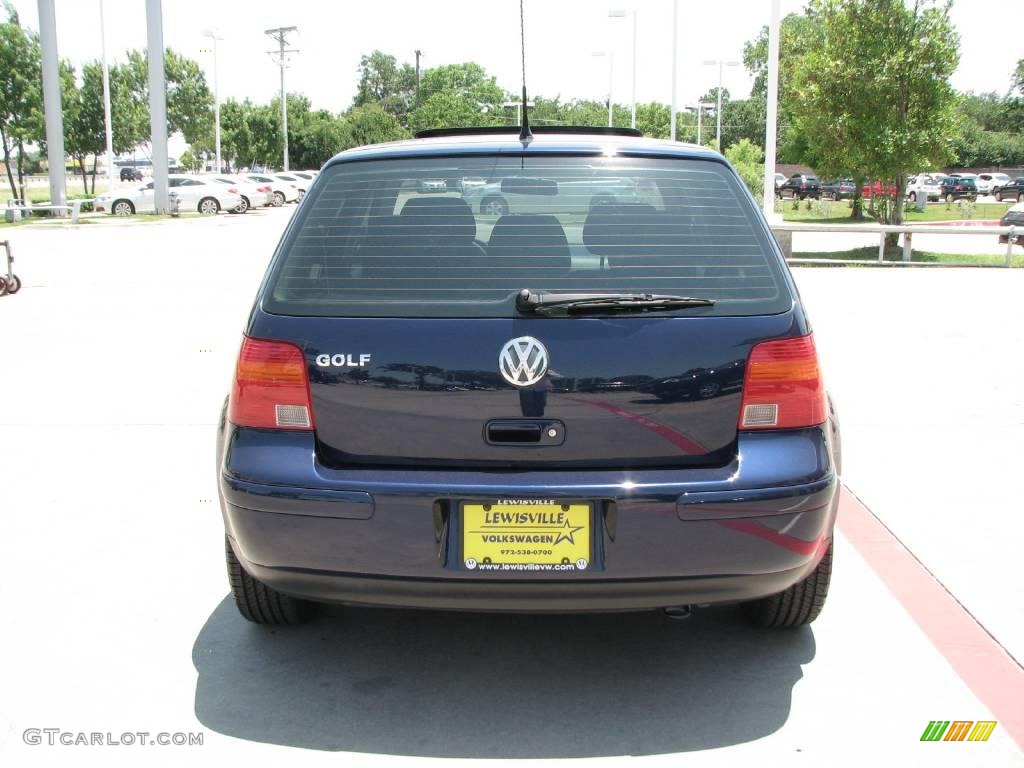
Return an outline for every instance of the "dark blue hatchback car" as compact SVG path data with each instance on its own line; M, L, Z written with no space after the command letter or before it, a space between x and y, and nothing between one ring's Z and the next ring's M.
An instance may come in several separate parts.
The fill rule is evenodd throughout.
M740 178L723 157L704 148L642 138L626 130L537 131L531 141L505 132L440 131L427 138L350 150L329 160L306 194L276 250L248 321L218 438L217 465L231 587L242 615L261 624L295 623L310 615L317 602L489 611L592 611L670 608L679 616L692 606L735 602L760 626L798 626L816 618L828 592L838 491L839 429L823 384L809 322L773 235Z

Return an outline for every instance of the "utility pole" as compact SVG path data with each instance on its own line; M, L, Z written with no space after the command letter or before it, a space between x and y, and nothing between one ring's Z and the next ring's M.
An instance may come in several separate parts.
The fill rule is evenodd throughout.
M63 119L58 62L54 0L38 0L38 10L42 59L42 70L44 105L44 112L48 157L48 171L51 201L53 205L63 206L66 201L65 176L65 160L63 130Z
M775 195L775 182L774 175L775 169L777 132L778 78L778 70L781 18L780 7L780 0L772 0L769 31L767 70L767 104L764 175L763 186L763 211L770 221L775 217L774 205Z
M291 27L283 27L265 30L265 34L277 42L279 47L277 51L269 51L270 56L277 56L277 63L280 69L280 82L282 117L283 143L283 169L286 173L289 169L287 121L287 108L284 71L286 67L286 54L299 53L298 49L287 49L287 35L298 30L296 26Z
M670 138L673 142L677 140L677 117L676 113L677 97L677 73L678 67L677 62L678 38L678 0L673 0L672 43L671 109L670 122Z
M217 41L224 39L212 30L205 30L202 35L211 38L213 47L214 76L215 118L215 152L216 162L215 169L217 173L222 173L221 146L220 105L219 99L218 84L217 55Z
M421 77L420 60L421 56L423 55L421 50L417 49L414 51L416 59L416 104L418 105L420 101L420 81Z

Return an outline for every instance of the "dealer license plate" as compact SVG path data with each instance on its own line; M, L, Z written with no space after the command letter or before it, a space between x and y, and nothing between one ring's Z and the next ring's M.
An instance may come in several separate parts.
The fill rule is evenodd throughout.
M472 570L531 571L584 571L590 566L592 554L592 517L590 503L560 503L524 500L502 500L491 503L462 503L461 508L462 558L465 568Z

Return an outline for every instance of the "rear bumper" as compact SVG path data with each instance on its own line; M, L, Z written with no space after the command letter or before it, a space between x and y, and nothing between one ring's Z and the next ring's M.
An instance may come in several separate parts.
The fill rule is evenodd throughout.
M530 611L621 610L748 600L780 592L812 571L832 540L839 483L832 458L834 436L829 426L799 431L742 435L736 460L726 467L679 470L555 471L504 472L390 469L332 469L317 463L313 435L234 428L223 426L219 448L220 499L226 528L234 550L247 572L283 593L320 601L444 609ZM466 569L458 558L458 499L512 498L590 499L595 505L595 568L584 572L483 572Z

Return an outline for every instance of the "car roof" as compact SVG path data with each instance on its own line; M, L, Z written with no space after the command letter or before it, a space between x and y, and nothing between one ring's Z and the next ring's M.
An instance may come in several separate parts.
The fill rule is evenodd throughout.
M678 158L709 159L724 162L724 158L717 152L697 145L650 138L592 134L536 134L526 147L515 133L501 134L478 134L411 139L359 147L347 150L336 155L324 165L324 169L346 162L403 157L419 157L485 154L535 154L654 155Z

